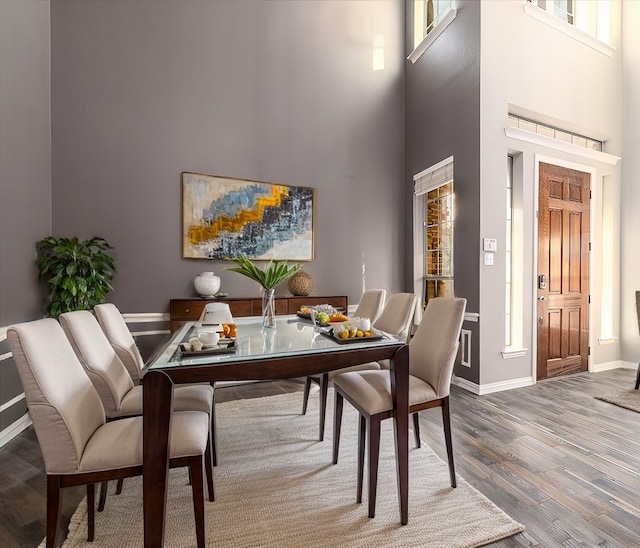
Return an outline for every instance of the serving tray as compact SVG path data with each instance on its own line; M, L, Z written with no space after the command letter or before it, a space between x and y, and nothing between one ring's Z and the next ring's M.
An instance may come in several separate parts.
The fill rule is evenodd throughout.
M296 315L301 318L307 320L311 322L311 314L304 313L300 312L297 312ZM319 323L318 326L323 327L328 327L329 323L324 322L326 323Z
M183 350L181 346L179 346L179 352L181 357L197 357L209 355L236 353L235 340L232 340L228 345L222 346L215 346L203 349L199 351L189 351Z
M343 339L338 338L334 335L334 331L335 330L331 329L326 331L321 331L321 335L322 334L330 338L339 344L348 344L360 342L364 342L375 341L383 339L385 337L379 331L372 329L372 335L368 337L358 337Z

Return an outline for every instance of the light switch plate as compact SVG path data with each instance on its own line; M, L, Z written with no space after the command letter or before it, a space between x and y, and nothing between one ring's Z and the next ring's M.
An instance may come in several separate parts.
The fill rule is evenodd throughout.
M489 251L493 252L497 251L497 239L493 238L484 238L483 241L483 250L485 251Z
M494 264L494 254L491 252L485 252L484 255L484 265L485 265L489 266Z

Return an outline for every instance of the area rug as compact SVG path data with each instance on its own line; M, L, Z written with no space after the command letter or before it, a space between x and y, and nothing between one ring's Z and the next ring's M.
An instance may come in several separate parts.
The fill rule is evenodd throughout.
M607 394L593 396L597 399L640 413L640 390L630 389L623 389Z
M339 463L332 466L332 425L328 425L324 443L318 441L318 398L312 398L306 416L301 415L302 393L293 393L264 398L243 400L219 404L216 409L218 429L218 465L214 470L216 501L206 503L206 546L227 548L244 547L318 547L337 546L360 547L469 547L480 546L521 532L525 529L460 477L454 490L450 486L447 466L425 443L421 449L414 448L411 437L409 519L407 526L400 526L396 484L393 429L391 419L383 422L376 516L373 520L367 517L366 491L363 504L356 504L357 412L345 404ZM109 494L105 511L96 515L96 534L94 543L86 543L86 504L82 503L71 520L69 536L63 547L90 547L139 548L143 543L141 479L126 479L122 495ZM168 492L165 546L184 548L196 546L191 493L185 470L171 470ZM332 404L326 416L332 417Z

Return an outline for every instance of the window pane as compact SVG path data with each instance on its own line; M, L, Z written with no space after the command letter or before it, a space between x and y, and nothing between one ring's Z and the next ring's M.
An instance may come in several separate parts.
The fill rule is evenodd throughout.
M441 249L440 254L441 261L440 262L440 275L445 276L453 276L452 267L452 257L450 249Z
M453 193L453 182L450 182L440 187L440 197L450 195L454 194Z
M454 285L453 280L438 280L438 297L454 297L454 289L453 291Z
M446 248L451 248L453 244L453 223L449 222L443 224L442 227L440 237L440 243L441 247Z
M438 276L437 262L438 263L438 251L428 251L425 253L426 261L426 266L425 271L427 276Z
M426 302L427 302L431 299L436 297L437 296L436 287L436 280L426 280L426 288L425 292L426 298Z
M438 221L438 200L429 201L427 205L427 225L431 226L433 225L437 225Z

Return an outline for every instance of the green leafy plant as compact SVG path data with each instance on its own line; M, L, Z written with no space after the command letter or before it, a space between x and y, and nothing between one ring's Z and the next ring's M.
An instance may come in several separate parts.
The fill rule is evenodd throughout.
M69 238L51 236L36 242L37 255L36 264L39 270L39 279L48 283L50 294L50 300L45 313L50 317L56 317L65 312L76 310L92 310L94 306L103 302L107 293L113 289L111 283L115 269L115 260L107 253L112 247L104 238L96 237L82 241L75 237Z
M264 270L259 269L253 262L244 255L241 255L233 261L239 266L227 269L244 275L260 284L266 290L270 290L275 288L279 284L292 276L303 267L298 264L289 265L286 260L281 261L273 260L269 261Z

